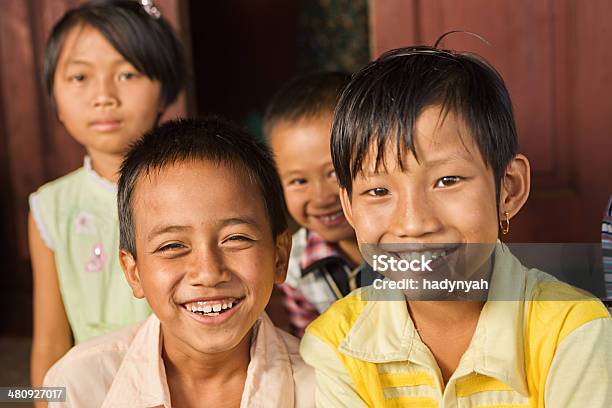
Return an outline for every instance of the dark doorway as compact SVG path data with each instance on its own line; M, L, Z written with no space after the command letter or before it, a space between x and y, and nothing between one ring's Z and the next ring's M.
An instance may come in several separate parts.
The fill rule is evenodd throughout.
M266 0L255 2L247 0L229 0L220 2L189 1L189 20L194 73L195 113L201 115L214 113L238 121L259 135L261 115L267 102L282 84L298 74L322 70L335 70L354 71L369 60L367 5L366 0L352 1L343 0L331 1L300 1Z

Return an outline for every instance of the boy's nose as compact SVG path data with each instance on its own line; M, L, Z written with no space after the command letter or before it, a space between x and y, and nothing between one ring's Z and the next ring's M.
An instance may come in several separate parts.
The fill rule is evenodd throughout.
M430 201L426 195L415 191L408 193L400 194L391 222L391 231L399 238L417 238L426 236L439 230L440 226L440 222Z
M311 201L319 207L331 206L339 202L339 192L330 186L328 182L324 180L316 180L312 182L311 197Z
M225 266L221 255L218 249L210 246L196 249L194 254L193 261L187 267L186 276L188 283L194 286L214 287L224 282L229 282L231 279L231 273Z

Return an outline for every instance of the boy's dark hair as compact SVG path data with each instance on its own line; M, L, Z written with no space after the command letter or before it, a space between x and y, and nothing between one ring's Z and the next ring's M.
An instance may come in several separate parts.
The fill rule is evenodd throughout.
M161 96L165 107L175 101L186 80L187 72L184 50L171 27L163 17L155 18L148 14L138 2L133 0L92 0L68 11L54 26L46 44L44 60L44 78L46 89L54 106L53 90L55 73L60 54L67 36L73 28L86 25L98 30L118 52L140 72L150 78L161 82Z
M228 165L247 177L259 189L269 220L274 238L287 229L283 191L271 151L266 145L236 125L215 116L200 120L192 119L183 119L168 122L148 132L131 147L122 164L118 186L118 207L120 234L120 248L129 251L135 258L136 254L133 209L133 194L139 179L146 175L177 163L189 161L209 161Z
M492 167L497 191L508 164L517 152L518 144L511 100L503 80L498 72L482 58L474 54L456 52L424 46L418 46L390 50L355 74L345 89L338 103L332 129L332 158L339 184L351 195L352 181L359 172L363 171L364 160L371 145L377 146L376 169L384 160L384 149L390 142L396 146L400 169L405 169L403 154L409 149L416 156L413 137L414 126L419 115L429 106L440 105L442 109L442 119L450 112L458 114L464 121L476 143L486 165Z
M273 97L266 110L263 121L264 135L268 138L273 127L281 121L295 122L302 119L316 117L324 113L333 113L337 102L342 90L350 80L350 74L339 72L319 72L297 77L284 85Z

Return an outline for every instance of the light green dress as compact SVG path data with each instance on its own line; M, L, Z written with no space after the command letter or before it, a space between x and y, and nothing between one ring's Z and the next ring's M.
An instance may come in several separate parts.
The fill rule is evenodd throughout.
M30 209L41 236L46 244L54 253L60 288L66 312L76 343L143 320L151 314L147 301L134 298L122 271L118 259L119 235L116 196L116 186L93 171L90 160L86 157L82 168L40 187L38 191L30 195Z

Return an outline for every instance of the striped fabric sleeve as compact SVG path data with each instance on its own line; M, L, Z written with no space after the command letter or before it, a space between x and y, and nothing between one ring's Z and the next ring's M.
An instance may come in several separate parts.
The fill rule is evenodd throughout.
M315 306L312 305L304 296L302 292L298 289L286 284L279 285L284 295L283 299L283 303L289 315L289 319L292 327L292 334L300 338L303 336L306 328L319 314Z

